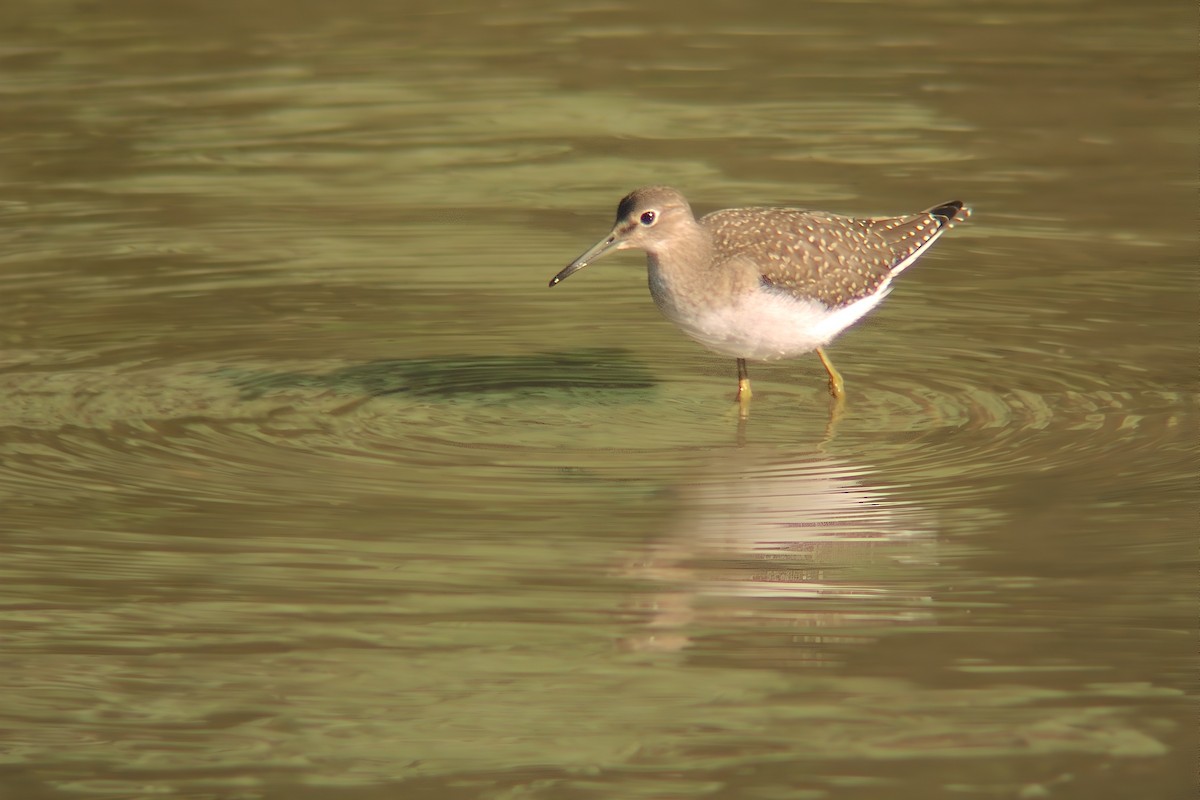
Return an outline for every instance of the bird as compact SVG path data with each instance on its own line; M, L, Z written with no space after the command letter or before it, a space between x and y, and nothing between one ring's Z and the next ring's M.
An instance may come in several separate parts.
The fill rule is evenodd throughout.
M688 336L714 352L736 358L738 378L737 402L746 403L752 395L746 362L786 359L815 351L828 373L830 394L840 402L845 394L844 381L823 348L880 303L891 290L892 280L922 256L948 229L971 214L962 201L945 202L919 213L890 217L855 217L789 207L741 207L715 211L697 219L684 195L677 189L658 185L638 188L621 199L611 231L550 279L551 288L586 266L614 251L638 248L646 253L649 290L659 310Z

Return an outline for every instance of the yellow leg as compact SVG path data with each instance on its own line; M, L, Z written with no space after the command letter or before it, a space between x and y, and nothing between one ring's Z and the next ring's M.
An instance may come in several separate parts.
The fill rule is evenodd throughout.
M752 394L745 359L737 359L738 377L738 391L735 399L740 403L744 403L750 400Z
M844 382L840 373L836 370L827 356L823 348L817 347L816 352L827 371L829 376L829 389L832 396L839 399L844 398Z

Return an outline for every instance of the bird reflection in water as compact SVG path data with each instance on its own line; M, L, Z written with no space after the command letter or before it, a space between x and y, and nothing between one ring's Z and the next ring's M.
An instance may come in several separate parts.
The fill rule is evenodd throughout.
M778 454L741 448L724 452L694 478L678 487L680 511L668 534L637 555L628 565L630 574L658 585L634 602L645 614L645 628L623 644L636 650L674 650L695 644L701 630L754 628L769 638L762 645L772 649L771 656L816 663L828 660L828 646L872 637L868 631L882 625L912 624L928 618L929 589L920 582L921 566L934 563L935 542L932 515L896 496L894 489L871 485L872 471L820 455L783 461ZM778 634L786 634L788 650L780 652Z

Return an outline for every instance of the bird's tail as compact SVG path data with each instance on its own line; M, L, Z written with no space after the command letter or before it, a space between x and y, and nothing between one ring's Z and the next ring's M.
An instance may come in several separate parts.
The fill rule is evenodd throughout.
M941 227L952 227L955 223L964 221L970 217L972 210L961 201L950 201L931 208L926 213L937 218Z

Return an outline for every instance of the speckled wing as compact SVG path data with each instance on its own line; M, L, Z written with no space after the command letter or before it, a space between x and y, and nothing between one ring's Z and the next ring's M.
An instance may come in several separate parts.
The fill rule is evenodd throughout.
M743 260L754 263L765 285L804 299L818 300L830 308L840 308L885 289L892 277L913 263L954 222L970 213L956 200L915 215L889 218L861 219L824 213L782 208L745 208L717 211L702 218L701 222L712 234L717 257L721 262Z

